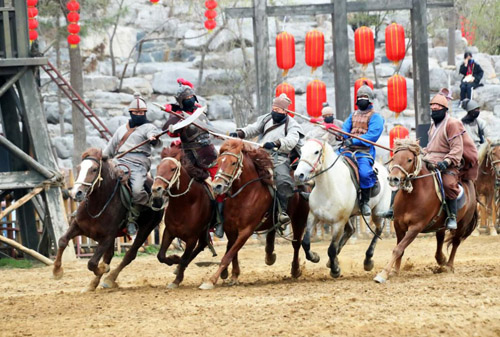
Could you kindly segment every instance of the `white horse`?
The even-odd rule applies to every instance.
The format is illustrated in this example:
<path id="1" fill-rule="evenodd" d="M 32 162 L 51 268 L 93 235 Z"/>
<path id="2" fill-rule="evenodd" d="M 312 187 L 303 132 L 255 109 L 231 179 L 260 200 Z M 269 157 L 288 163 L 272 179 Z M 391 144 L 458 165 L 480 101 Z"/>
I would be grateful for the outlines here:
<path id="1" fill-rule="evenodd" d="M 341 272 L 338 262 L 338 255 L 346 242 L 355 230 L 349 219 L 360 214 L 358 205 L 356 188 L 351 178 L 350 170 L 346 163 L 342 160 L 342 156 L 336 154 L 330 144 L 314 139 L 309 139 L 302 148 L 302 155 L 294 175 L 296 180 L 302 182 L 313 180 L 315 184 L 309 198 L 310 210 L 319 222 L 333 225 L 332 240 L 328 250 L 329 259 L 330 275 L 335 278 L 339 277 Z M 364 262 L 364 269 L 368 271 L 372 270 L 374 265 L 372 259 L 377 240 L 383 229 L 383 219 L 377 215 L 387 210 L 390 205 L 391 191 L 387 181 L 388 174 L 387 169 L 379 163 L 375 162 L 374 169 L 378 171 L 378 178 L 381 190 L 376 196 L 370 199 L 369 205 L 372 210 L 372 219 L 376 226 L 376 234 L 372 240 L 366 254 Z"/>

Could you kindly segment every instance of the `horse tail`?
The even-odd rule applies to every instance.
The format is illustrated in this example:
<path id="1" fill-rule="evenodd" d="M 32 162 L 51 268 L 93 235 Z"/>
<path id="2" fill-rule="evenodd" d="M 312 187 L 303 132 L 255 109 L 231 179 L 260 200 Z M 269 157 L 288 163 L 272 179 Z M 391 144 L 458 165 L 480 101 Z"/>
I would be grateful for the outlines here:
<path id="1" fill-rule="evenodd" d="M 447 247 L 454 243 L 453 242 L 457 240 L 460 242 L 464 240 L 469 236 L 471 235 L 478 225 L 479 221 L 478 220 L 479 218 L 477 208 L 475 208 L 474 211 L 471 221 L 467 224 L 465 224 L 457 229 L 454 235 L 451 235 L 446 238 L 445 242 L 447 243 Z"/>

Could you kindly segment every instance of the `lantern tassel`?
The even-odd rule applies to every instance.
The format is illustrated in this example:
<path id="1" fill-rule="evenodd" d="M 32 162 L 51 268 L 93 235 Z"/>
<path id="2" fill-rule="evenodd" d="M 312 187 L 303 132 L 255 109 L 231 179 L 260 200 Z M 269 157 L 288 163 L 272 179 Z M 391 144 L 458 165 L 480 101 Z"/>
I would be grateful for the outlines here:
<path id="1" fill-rule="evenodd" d="M 312 74 L 316 71 L 317 67 L 312 67 L 311 71 L 311 75 Z"/>
<path id="2" fill-rule="evenodd" d="M 282 74 L 282 77 L 284 77 L 288 75 L 288 73 L 289 69 L 285 69 Z"/>
<path id="3" fill-rule="evenodd" d="M 70 48 L 73 49 L 77 48 L 77 45 L 76 44 L 72 44 L 71 43 Z"/>

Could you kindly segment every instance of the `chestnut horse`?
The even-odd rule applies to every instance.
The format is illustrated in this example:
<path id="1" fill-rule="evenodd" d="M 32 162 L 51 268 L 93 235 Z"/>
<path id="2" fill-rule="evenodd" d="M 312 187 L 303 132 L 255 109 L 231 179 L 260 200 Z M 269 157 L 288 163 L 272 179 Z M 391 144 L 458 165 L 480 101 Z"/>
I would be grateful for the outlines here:
<path id="1" fill-rule="evenodd" d="M 500 186 L 500 139 L 491 143 L 488 141 L 478 149 L 480 161 L 479 174 L 476 183 L 476 188 L 478 196 L 483 196 L 485 201 L 485 207 L 489 218 L 491 218 L 492 212 L 495 208 L 498 213 L 498 207 L 494 207 L 497 203 L 495 196 Z M 493 223 L 489 229 L 490 235 L 497 235 L 495 227 L 496 223 Z M 497 216 L 497 222 L 499 220 Z"/>
<path id="2" fill-rule="evenodd" d="M 192 166 L 188 160 L 184 160 L 184 154 L 180 146 L 172 144 L 170 148 L 164 148 L 161 155 L 162 159 L 157 167 L 157 171 L 152 190 L 153 207 L 166 207 L 164 217 L 165 228 L 158 257 L 159 261 L 168 265 L 178 264 L 177 275 L 173 283 L 169 284 L 168 288 L 177 288 L 184 278 L 184 271 L 190 262 L 207 246 L 208 232 L 207 232 L 213 218 L 213 204 L 207 192 L 202 183 L 195 179 L 196 171 L 191 170 Z M 167 250 L 174 238 L 179 238 L 187 244 L 182 257 L 175 255 L 166 257 Z"/>
<path id="3" fill-rule="evenodd" d="M 79 235 L 84 235 L 98 242 L 97 248 L 88 263 L 88 269 L 94 273 L 95 277 L 84 291 L 92 291 L 96 289 L 103 274 L 109 271 L 109 265 L 114 253 L 114 246 L 115 238 L 124 234 L 120 229 L 124 223 L 127 211 L 121 202 L 120 191 L 123 171 L 117 168 L 111 161 L 102 156 L 102 149 L 90 148 L 83 153 L 80 172 L 71 193 L 74 199 L 80 202 L 76 215 L 71 222 L 68 231 L 59 239 L 59 247 L 53 269 L 53 274 L 56 279 L 60 279 L 63 275 L 61 264 L 62 255 L 70 240 Z M 136 237 L 130 249 L 128 250 L 118 268 L 120 271 L 136 257 L 137 251 L 161 220 L 162 212 L 156 212 L 148 208 L 140 214 L 138 221 L 139 229 Z M 99 263 L 102 256 L 104 260 Z"/>
<path id="4" fill-rule="evenodd" d="M 276 230 L 274 226 L 273 201 L 269 188 L 272 183 L 272 172 L 273 162 L 269 154 L 263 148 L 253 148 L 245 144 L 239 139 L 229 139 L 222 144 L 217 162 L 219 169 L 213 182 L 214 192 L 219 194 L 227 193 L 228 197 L 225 201 L 224 216 L 224 230 L 228 238 L 227 249 L 218 269 L 209 279 L 201 285 L 199 289 L 213 289 L 221 274 L 226 272 L 228 265 L 232 262 L 231 284 L 237 284 L 240 271 L 238 259 L 238 252 L 252 234 L 256 231 L 268 231 L 266 239 L 266 264 L 271 265 L 275 262 L 277 256 L 273 253 Z M 299 260 L 299 252 L 309 210 L 308 202 L 296 193 L 290 199 L 288 205 L 288 213 L 291 219 L 293 231 L 293 242 L 294 254 L 291 271 L 292 277 L 296 278 L 301 275 Z"/>
<path id="5" fill-rule="evenodd" d="M 397 238 L 397 245 L 393 251 L 392 258 L 382 271 L 373 280 L 379 283 L 386 282 L 394 266 L 395 275 L 399 273 L 402 257 L 406 248 L 416 237 L 419 233 L 436 232 L 437 246 L 435 257 L 441 271 L 453 270 L 454 259 L 458 247 L 473 231 L 477 225 L 478 216 L 476 205 L 476 193 L 473 181 L 462 181 L 465 197 L 465 202 L 458 212 L 457 217 L 458 228 L 452 231 L 446 241 L 453 245 L 448 261 L 442 251 L 445 235 L 445 223 L 447 211 L 443 209 L 435 189 L 434 176 L 438 173 L 429 171 L 423 161 L 419 144 L 414 140 L 406 139 L 396 141 L 394 153 L 389 169 L 389 183 L 393 188 L 397 188 L 398 192 L 395 197 L 393 208 L 394 212 L 394 226 Z"/>

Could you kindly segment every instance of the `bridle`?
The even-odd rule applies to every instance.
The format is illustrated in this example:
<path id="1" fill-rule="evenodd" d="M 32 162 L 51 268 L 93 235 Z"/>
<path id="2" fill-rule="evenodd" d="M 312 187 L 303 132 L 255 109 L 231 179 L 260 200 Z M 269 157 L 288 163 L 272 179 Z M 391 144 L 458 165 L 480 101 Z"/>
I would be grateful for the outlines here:
<path id="1" fill-rule="evenodd" d="M 494 148 L 498 146 L 500 146 L 500 142 L 496 142 L 488 145 L 491 147 L 488 149 L 487 158 L 487 164 L 486 162 L 487 166 L 489 161 L 489 165 L 491 165 L 491 169 L 493 170 L 495 177 L 497 181 L 500 180 L 500 178 L 497 173 L 497 170 L 495 169 L 495 165 L 499 163 L 500 163 L 500 159 L 494 160 L 493 153 Z"/>
<path id="2" fill-rule="evenodd" d="M 181 169 L 182 165 L 180 161 L 175 158 L 171 157 L 164 157 L 160 163 L 167 160 L 174 162 L 176 166 L 175 172 L 170 180 L 166 179 L 160 175 L 157 175 L 153 180 L 160 180 L 167 184 L 167 186 L 165 190 L 167 194 L 171 197 L 179 197 L 184 195 L 189 192 L 193 182 L 195 178 L 191 178 L 187 188 L 184 192 L 177 194 L 172 194 L 170 190 L 175 183 L 178 190 L 180 187 L 180 181 Z"/>
<path id="3" fill-rule="evenodd" d="M 225 182 L 228 187 L 232 186 L 233 182 L 239 178 L 242 172 L 243 168 L 243 156 L 241 152 L 237 154 L 227 151 L 221 154 L 220 153 L 220 157 L 225 156 L 232 156 L 236 158 L 237 158 L 237 162 L 236 166 L 231 173 L 227 173 L 223 171 L 222 172 L 222 168 L 220 168 L 214 177 L 214 181 L 216 179 L 221 179 Z"/>
<path id="4" fill-rule="evenodd" d="M 313 163 L 312 163 L 308 160 L 302 157 L 299 159 L 299 163 L 304 162 L 312 168 L 312 173 L 316 172 L 317 168 L 322 167 L 323 164 L 325 159 L 325 143 L 320 141 L 316 139 L 309 139 L 321 145 L 321 149 L 315 162 Z M 308 181 L 328 171 L 329 170 L 334 166 L 341 156 L 339 155 L 330 166 L 325 169 L 322 170 L 312 176 L 308 177 Z"/>
<path id="5" fill-rule="evenodd" d="M 102 159 L 98 159 L 88 156 L 82 159 L 82 161 L 86 160 L 90 160 L 95 162 L 98 164 L 99 170 L 98 174 L 91 183 L 84 182 L 80 182 L 78 181 L 73 184 L 77 185 L 75 184 L 80 184 L 86 186 L 90 186 L 90 192 L 86 193 L 86 197 L 92 193 L 96 184 L 98 184 L 98 188 L 100 187 L 102 180 L 103 182 L 102 173 Z"/>
<path id="6" fill-rule="evenodd" d="M 414 168 L 413 172 L 409 173 L 401 166 L 397 164 L 389 164 L 389 175 L 394 169 L 398 169 L 405 175 L 402 180 L 400 185 L 403 190 L 409 193 L 411 193 L 413 189 L 412 181 L 418 179 L 419 179 L 437 174 L 435 172 L 431 172 L 431 173 L 419 176 L 419 174 L 422 168 L 423 162 L 422 156 L 416 153 L 409 148 L 405 147 L 402 147 L 394 151 L 394 155 L 395 154 L 403 150 L 407 150 L 414 155 L 414 162 L 413 164 Z"/>

